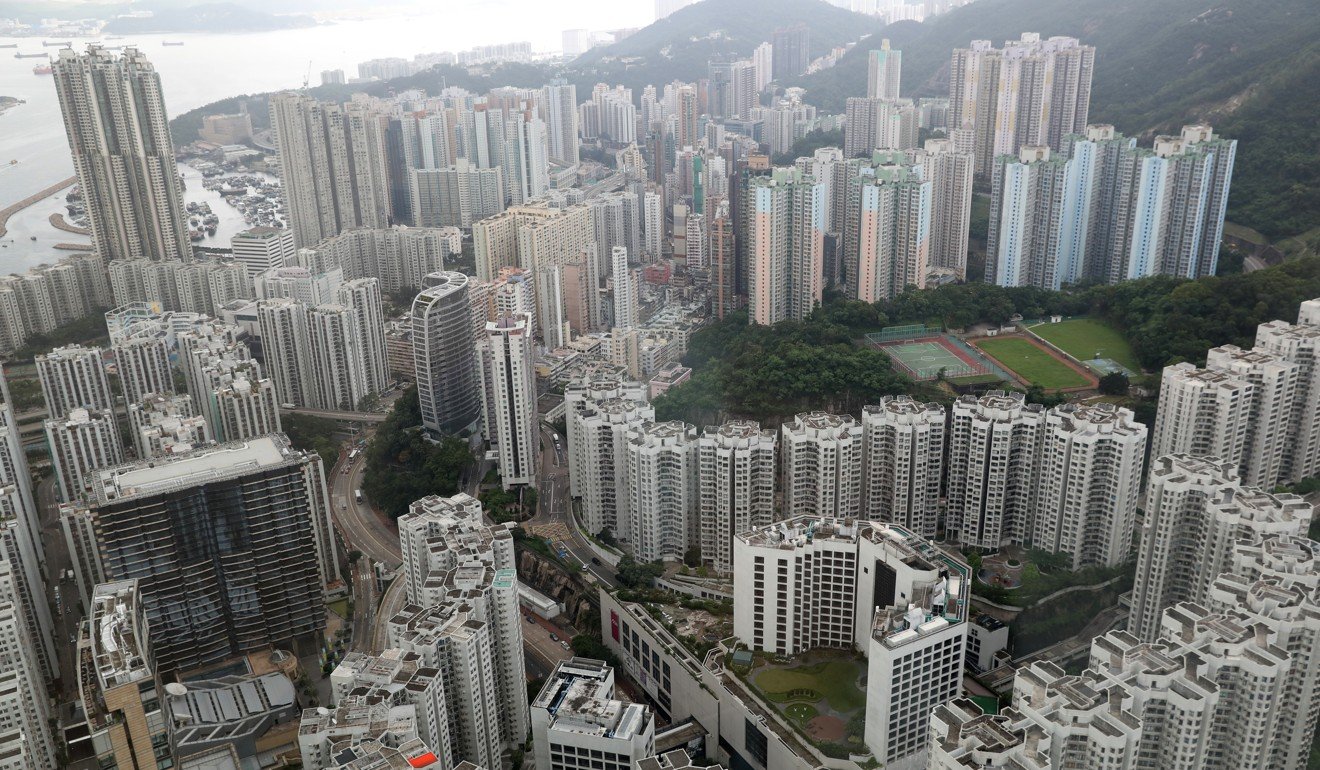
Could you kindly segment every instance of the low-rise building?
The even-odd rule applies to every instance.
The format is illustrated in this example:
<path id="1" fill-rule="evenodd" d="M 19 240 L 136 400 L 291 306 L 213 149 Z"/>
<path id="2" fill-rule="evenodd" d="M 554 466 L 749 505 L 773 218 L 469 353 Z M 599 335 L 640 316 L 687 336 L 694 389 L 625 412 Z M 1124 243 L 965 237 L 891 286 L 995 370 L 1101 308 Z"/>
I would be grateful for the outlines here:
<path id="1" fill-rule="evenodd" d="M 531 706 L 535 763 L 538 770 L 633 770 L 641 760 L 654 755 L 655 717 L 646 706 L 616 699 L 613 668 L 599 660 L 574 657 L 557 665 Z"/>

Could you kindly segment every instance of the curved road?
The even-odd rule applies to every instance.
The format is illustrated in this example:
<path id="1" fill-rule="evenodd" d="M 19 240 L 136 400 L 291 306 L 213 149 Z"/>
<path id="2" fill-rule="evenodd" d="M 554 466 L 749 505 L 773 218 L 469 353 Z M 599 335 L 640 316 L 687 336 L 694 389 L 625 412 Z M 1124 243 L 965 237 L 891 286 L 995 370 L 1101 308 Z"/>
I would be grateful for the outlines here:
<path id="1" fill-rule="evenodd" d="M 359 551 L 374 562 L 380 562 L 388 572 L 397 569 L 402 560 L 396 523 L 377 513 L 365 500 L 359 504 L 354 493 L 361 488 L 365 469 L 365 451 L 360 451 L 351 462 L 344 453 L 331 472 L 331 495 L 335 521 L 349 549 Z"/>
<path id="2" fill-rule="evenodd" d="M 397 524 L 375 511 L 366 500 L 359 504 L 354 493 L 361 488 L 365 467 L 365 451 L 359 451 L 351 461 L 345 451 L 330 473 L 331 500 L 335 522 L 348 548 L 363 553 L 354 566 L 353 582 L 354 606 L 352 646 L 353 650 L 378 653 L 387 645 L 387 622 L 406 605 L 405 579 L 401 575 L 394 578 L 382 592 L 378 591 L 375 578 L 377 564 L 386 575 L 394 573 L 402 563 Z M 556 431 L 543 424 L 541 428 L 542 467 L 538 487 L 538 508 L 536 516 L 525 524 L 533 528 L 551 525 L 556 544 L 569 552 L 598 580 L 612 587 L 619 586 L 614 573 L 606 563 L 593 563 L 594 553 L 572 518 L 565 439 L 559 435 L 560 447 L 555 446 Z M 485 467 L 483 462 L 464 482 L 465 491 L 474 496 L 478 494 Z M 549 657 L 544 650 L 536 650 L 539 657 Z M 369 440 L 371 433 L 369 429 L 361 438 Z M 559 647 L 546 644 L 553 651 Z"/>

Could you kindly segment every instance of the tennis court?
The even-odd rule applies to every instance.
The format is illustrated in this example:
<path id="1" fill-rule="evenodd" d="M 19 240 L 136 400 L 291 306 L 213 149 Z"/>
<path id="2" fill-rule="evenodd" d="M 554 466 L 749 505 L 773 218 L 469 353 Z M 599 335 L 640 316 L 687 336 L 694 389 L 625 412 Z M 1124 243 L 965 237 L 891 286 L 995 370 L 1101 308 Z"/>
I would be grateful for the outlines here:
<path id="1" fill-rule="evenodd" d="M 968 368 L 966 362 L 937 341 L 915 341 L 909 343 L 887 346 L 885 351 L 910 371 L 916 373 L 937 373 L 943 368 L 949 376 L 971 372 L 963 372 Z"/>

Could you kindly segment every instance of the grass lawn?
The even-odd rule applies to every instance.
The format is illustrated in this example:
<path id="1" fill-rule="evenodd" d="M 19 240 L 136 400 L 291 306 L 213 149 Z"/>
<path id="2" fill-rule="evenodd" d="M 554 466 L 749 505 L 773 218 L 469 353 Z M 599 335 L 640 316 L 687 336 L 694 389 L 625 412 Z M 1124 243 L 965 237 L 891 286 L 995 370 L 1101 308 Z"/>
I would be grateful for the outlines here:
<path id="1" fill-rule="evenodd" d="M 1049 354 L 1026 340 L 1017 338 L 990 338 L 976 341 L 979 348 L 1028 381 L 1049 390 L 1086 386 L 1089 382 L 1083 376 Z"/>
<path id="2" fill-rule="evenodd" d="M 341 599 L 327 603 L 326 607 L 342 618 L 348 619 L 350 615 L 348 608 L 348 599 Z"/>
<path id="3" fill-rule="evenodd" d="M 1224 224 L 1224 233 L 1259 245 L 1266 245 L 1270 243 L 1270 239 L 1259 232 L 1249 227 L 1226 221 Z"/>
<path id="4" fill-rule="evenodd" d="M 1065 320 L 1057 324 L 1042 324 L 1031 328 L 1032 332 L 1054 344 L 1080 361 L 1092 359 L 1098 350 L 1102 357 L 1112 359 L 1138 375 L 1141 371 L 1141 367 L 1128 343 L 1118 331 L 1100 321 L 1087 318 Z"/>
<path id="5" fill-rule="evenodd" d="M 857 681 L 863 671 L 864 662 L 837 660 L 825 662 L 791 669 L 771 668 L 757 672 L 754 676 L 754 683 L 768 695 L 785 695 L 794 690 L 814 690 L 820 693 L 833 710 L 842 712 L 865 707 L 865 693 L 857 688 Z"/>
<path id="6" fill-rule="evenodd" d="M 804 722 L 808 721 L 818 715 L 818 710 L 813 706 L 809 704 L 800 703 L 788 705 L 785 709 L 785 713 L 791 718 Z"/>

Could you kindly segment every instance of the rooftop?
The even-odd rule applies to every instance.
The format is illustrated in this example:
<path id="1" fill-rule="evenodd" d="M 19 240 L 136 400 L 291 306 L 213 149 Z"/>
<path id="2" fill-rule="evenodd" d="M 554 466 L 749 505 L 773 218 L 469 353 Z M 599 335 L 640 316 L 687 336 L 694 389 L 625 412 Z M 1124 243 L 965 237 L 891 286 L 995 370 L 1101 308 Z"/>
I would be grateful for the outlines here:
<path id="1" fill-rule="evenodd" d="M 207 447 L 174 457 L 143 460 L 101 470 L 91 484 L 93 504 L 102 505 L 115 500 L 154 495 L 232 478 L 264 469 L 302 460 L 303 455 L 290 447 L 288 439 L 279 433 L 248 440 Z"/>
<path id="2" fill-rule="evenodd" d="M 533 708 L 545 709 L 550 714 L 550 729 L 622 740 L 629 740 L 645 731 L 650 723 L 650 714 L 645 706 L 625 702 L 614 698 L 613 670 L 602 661 L 576 657 L 560 662 L 532 704 Z"/>
<path id="3" fill-rule="evenodd" d="M 104 690 L 152 677 L 148 657 L 149 651 L 143 646 L 147 640 L 144 635 L 145 629 L 138 629 L 138 589 L 136 579 L 97 585 L 93 591 L 90 624 L 90 638 L 92 654 L 100 686 Z"/>

